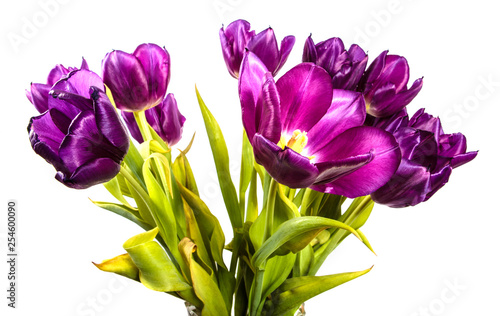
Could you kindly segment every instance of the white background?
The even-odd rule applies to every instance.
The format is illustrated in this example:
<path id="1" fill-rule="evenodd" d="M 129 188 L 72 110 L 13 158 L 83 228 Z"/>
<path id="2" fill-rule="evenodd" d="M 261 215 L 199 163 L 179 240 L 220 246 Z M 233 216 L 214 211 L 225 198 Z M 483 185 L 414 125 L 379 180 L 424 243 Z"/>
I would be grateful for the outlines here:
<path id="1" fill-rule="evenodd" d="M 32 151 L 26 130 L 30 117 L 38 114 L 23 94 L 30 82 L 43 82 L 53 65 L 79 66 L 83 55 L 95 72 L 100 73 L 100 63 L 105 54 L 115 48 L 131 52 L 141 43 L 152 42 L 166 47 L 172 58 L 172 75 L 168 91 L 175 94 L 181 111 L 187 118 L 180 148 L 186 146 L 192 134 L 197 131 L 195 143 L 189 156 L 202 195 L 213 212 L 220 219 L 228 242 L 231 236 L 221 197 L 216 194 L 217 185 L 213 163 L 194 91 L 195 83 L 223 129 L 234 165 L 234 176 L 237 181 L 240 147 L 241 123 L 236 81 L 227 72 L 222 58 L 218 32 L 221 26 L 239 18 L 247 19 L 258 32 L 272 25 L 279 39 L 291 34 L 296 36 L 296 45 L 284 70 L 300 62 L 304 41 L 311 32 L 316 42 L 335 36 L 342 38 L 347 46 L 356 42 L 369 52 L 370 61 L 385 49 L 408 58 L 411 69 L 411 81 L 424 75 L 424 88 L 408 108 L 411 114 L 421 107 L 441 117 L 446 132 L 463 132 L 467 137 L 470 150 L 481 150 L 475 160 L 453 172 L 450 182 L 429 201 L 414 208 L 392 209 L 377 205 L 364 231 L 379 256 L 374 256 L 355 239 L 349 237 L 326 262 L 319 274 L 327 274 L 360 270 L 375 265 L 372 271 L 361 278 L 325 293 L 306 303 L 307 315 L 383 315 L 387 316 L 450 315 L 499 315 L 500 257 L 498 253 L 500 210 L 498 203 L 498 125 L 500 93 L 499 34 L 498 10 L 493 1 L 481 0 L 470 2 L 418 0 L 334 1 L 217 0 L 195 1 L 30 1 L 2 2 L 0 21 L 2 25 L 1 44 L 1 179 L 0 252 L 2 256 L 0 268 L 0 310 L 2 315 L 146 315 L 186 315 L 182 302 L 165 294 L 151 291 L 139 284 L 98 270 L 91 264 L 123 253 L 122 242 L 141 231 L 134 224 L 96 207 L 88 200 L 114 200 L 101 186 L 82 191 L 68 189 L 54 179 L 54 169 Z M 9 198 L 18 201 L 18 309 L 7 308 L 6 211 Z M 45 10 L 43 3 L 57 4 Z M 35 29 L 27 30 L 35 19 Z M 22 42 L 12 43 L 13 36 Z"/>

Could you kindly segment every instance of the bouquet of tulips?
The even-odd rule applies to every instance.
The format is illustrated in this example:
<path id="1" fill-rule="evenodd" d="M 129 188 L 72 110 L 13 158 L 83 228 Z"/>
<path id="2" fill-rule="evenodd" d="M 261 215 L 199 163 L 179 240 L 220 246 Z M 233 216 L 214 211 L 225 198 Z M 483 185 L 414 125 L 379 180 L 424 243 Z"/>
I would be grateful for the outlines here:
<path id="1" fill-rule="evenodd" d="M 188 159 L 193 139 L 187 148 L 172 150 L 181 138 L 185 118 L 179 111 L 174 94 L 167 93 L 171 61 L 167 50 L 155 44 L 142 44 L 131 54 L 116 49 L 103 58 L 101 75 L 91 71 L 84 59 L 80 68 L 57 66 L 49 73 L 47 83 L 33 83 L 26 96 L 41 114 L 30 119 L 28 130 L 33 150 L 56 168 L 56 179 L 69 188 L 82 189 L 102 183 L 117 201 L 92 203 L 135 223 L 145 231 L 125 241 L 123 254 L 96 264 L 97 268 L 140 282 L 149 289 L 167 293 L 185 302 L 189 315 L 304 315 L 304 302 L 321 293 L 366 274 L 371 269 L 330 275 L 316 275 L 325 260 L 345 238 L 352 234 L 372 251 L 372 247 L 360 229 L 368 219 L 375 203 L 396 207 L 413 206 L 429 199 L 447 182 L 453 169 L 474 159 L 478 152 L 467 152 L 465 135 L 444 133 L 440 120 L 421 109 L 409 117 L 406 108 L 422 88 L 423 80 L 418 78 L 408 89 L 409 67 L 405 58 L 384 51 L 368 65 L 368 55 L 356 44 L 347 49 L 339 38 L 331 38 L 316 44 L 310 36 L 305 43 L 301 62 L 276 79 L 296 42 L 293 36 L 284 37 L 279 48 L 271 27 L 257 34 L 245 20 L 238 20 L 219 30 L 222 52 L 230 75 L 237 79 L 243 125 L 242 132 L 242 156 L 238 187 L 233 182 L 230 173 L 228 151 L 221 128 L 196 89 L 197 96 L 211 148 L 222 195 L 232 227 L 232 240 L 228 242 L 218 220 L 203 201 Z"/>

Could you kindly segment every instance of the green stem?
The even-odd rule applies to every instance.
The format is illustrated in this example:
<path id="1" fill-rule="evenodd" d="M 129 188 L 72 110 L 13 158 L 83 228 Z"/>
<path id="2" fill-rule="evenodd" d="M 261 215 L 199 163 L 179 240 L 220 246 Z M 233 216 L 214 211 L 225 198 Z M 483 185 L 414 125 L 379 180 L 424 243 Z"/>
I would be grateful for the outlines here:
<path id="1" fill-rule="evenodd" d="M 137 112 L 133 112 L 134 114 L 135 119 L 137 123 L 142 136 L 145 142 L 153 139 L 145 114 L 145 111 L 141 111 Z"/>
<path id="2" fill-rule="evenodd" d="M 274 218 L 274 210 L 276 194 L 278 183 L 273 179 L 271 179 L 271 182 L 269 188 L 269 193 L 267 197 L 266 210 L 266 224 L 263 238 L 263 242 L 264 242 L 271 236 L 273 232 Z"/>
<path id="3" fill-rule="evenodd" d="M 255 278 L 253 297 L 251 304 L 251 311 L 250 316 L 257 316 L 258 309 L 261 301 L 262 292 L 264 275 L 265 270 L 263 270 L 257 269 L 256 273 Z"/>

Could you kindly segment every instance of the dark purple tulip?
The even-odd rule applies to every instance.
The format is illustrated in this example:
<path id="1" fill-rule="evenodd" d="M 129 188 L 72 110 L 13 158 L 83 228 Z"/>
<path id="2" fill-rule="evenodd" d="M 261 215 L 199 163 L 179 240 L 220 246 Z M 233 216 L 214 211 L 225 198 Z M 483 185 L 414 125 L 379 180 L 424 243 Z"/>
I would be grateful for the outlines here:
<path id="1" fill-rule="evenodd" d="M 117 107 L 123 111 L 128 111 L 132 112 L 144 110 L 155 106 L 161 102 L 165 96 L 170 77 L 170 57 L 165 48 L 162 48 L 155 44 L 141 44 L 136 49 L 134 53 L 130 54 L 117 50 L 107 54 L 102 63 L 103 82 L 110 88 Z"/>
<path id="2" fill-rule="evenodd" d="M 435 118 L 421 109 L 409 120 L 404 110 L 389 118 L 377 119 L 372 120 L 373 126 L 383 128 L 393 133 L 401 148 L 402 156 L 402 161 L 397 171 L 387 184 L 371 194 L 373 200 L 378 203 L 385 204 L 392 207 L 400 207 L 413 206 L 427 200 L 448 182 L 452 169 L 467 163 L 476 157 L 478 151 L 466 152 L 466 137 L 460 133 L 454 134 L 444 134 L 439 118 Z"/>
<path id="3" fill-rule="evenodd" d="M 384 117 L 393 115 L 401 110 L 409 104 L 422 88 L 423 82 L 422 78 L 417 79 L 413 84 L 410 89 L 406 89 L 409 78 L 409 67 L 405 58 L 397 55 L 387 55 L 388 51 L 384 51 L 371 63 L 361 80 L 357 90 L 364 94 L 368 113 L 376 117 Z"/>
<path id="4" fill-rule="evenodd" d="M 39 83 L 31 83 L 29 91 L 26 89 L 26 95 L 29 100 L 35 107 L 38 112 L 42 113 L 48 110 L 48 106 L 49 92 L 54 84 L 60 79 L 65 76 L 70 72 L 78 68 L 72 67 L 67 68 L 60 64 L 58 64 L 51 70 L 47 78 L 47 84 Z M 84 58 L 82 60 L 81 69 L 89 70 L 87 63 Z"/>
<path id="5" fill-rule="evenodd" d="M 257 34 L 252 30 L 250 30 L 250 23 L 244 20 L 236 20 L 228 25 L 226 29 L 222 27 L 219 32 L 223 55 L 227 67 L 229 72 L 234 78 L 238 78 L 241 64 L 246 50 L 247 49 L 255 54 L 259 57 L 270 72 L 275 76 L 285 63 L 293 47 L 295 40 L 295 36 L 288 36 L 283 39 L 279 49 L 274 32 L 271 27 Z"/>
<path id="6" fill-rule="evenodd" d="M 301 63 L 286 73 L 276 82 L 261 60 L 254 54 L 249 51 L 244 59 L 239 80 L 239 90 L 244 126 L 254 150 L 256 161 L 263 166 L 275 180 L 292 188 L 310 187 L 315 190 L 352 197 L 369 194 L 387 182 L 396 170 L 400 160 L 400 150 L 393 136 L 389 133 L 378 128 L 362 126 L 366 116 L 365 103 L 361 94 L 353 91 L 333 89 L 331 79 L 325 70 L 311 63 Z"/>
<path id="7" fill-rule="evenodd" d="M 331 38 L 325 41 L 315 44 L 310 35 L 305 43 L 302 62 L 311 62 L 323 68 L 329 73 L 332 78 L 333 88 L 338 89 L 355 90 L 365 70 L 368 59 L 368 55 L 356 44 L 351 45 L 350 50 L 345 50 L 343 42 L 340 38 Z"/>
<path id="8" fill-rule="evenodd" d="M 177 103 L 172 93 L 169 93 L 163 101 L 162 103 L 155 107 L 145 111 L 146 118 L 148 123 L 155 131 L 169 146 L 173 146 L 181 139 L 183 126 L 186 119 L 178 110 Z M 122 112 L 122 115 L 128 127 L 131 134 L 140 144 L 144 141 L 134 117 L 133 113 L 129 112 Z"/>
<path id="9" fill-rule="evenodd" d="M 70 188 L 82 189 L 111 180 L 120 171 L 120 164 L 128 150 L 129 140 L 126 131 L 113 106 L 104 91 L 104 86 L 101 78 L 93 72 L 82 69 L 71 72 L 52 87 L 48 104 L 48 110 L 41 115 L 32 118 L 28 127 L 29 136 L 33 150 L 57 169 L 56 179 Z"/>

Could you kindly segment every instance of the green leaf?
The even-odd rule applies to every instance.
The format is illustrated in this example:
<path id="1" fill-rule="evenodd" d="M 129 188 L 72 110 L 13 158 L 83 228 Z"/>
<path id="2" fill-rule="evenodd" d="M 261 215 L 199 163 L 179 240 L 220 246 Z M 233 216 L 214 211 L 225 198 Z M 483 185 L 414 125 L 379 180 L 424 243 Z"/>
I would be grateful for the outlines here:
<path id="1" fill-rule="evenodd" d="M 287 250 L 295 253 L 306 247 L 313 238 L 323 230 L 325 229 L 334 227 L 346 230 L 353 234 L 361 240 L 361 238 L 355 230 L 349 226 L 341 222 L 325 218 L 313 216 L 309 216 L 307 217 L 293 218 L 281 224 L 271 237 L 265 241 L 261 248 L 257 250 L 252 259 L 253 266 L 259 269 L 263 269 L 266 260 L 274 254 L 278 249 L 281 254 Z"/>
<path id="2" fill-rule="evenodd" d="M 184 238 L 179 244 L 179 249 L 184 259 L 185 263 L 189 266 L 193 288 L 197 296 L 203 303 L 202 316 L 222 316 L 226 315 L 229 316 L 228 309 L 221 292 L 217 284 L 205 268 L 204 268 L 195 260 L 194 255 L 197 249 L 195 244 L 188 238 Z"/>
<path id="3" fill-rule="evenodd" d="M 235 187 L 230 176 L 229 159 L 227 147 L 221 130 L 219 125 L 211 113 L 206 106 L 199 93 L 198 89 L 196 89 L 197 98 L 201 110 L 213 155 L 218 177 L 219 183 L 228 214 L 233 228 L 242 228 L 243 223 Z"/>
<path id="4" fill-rule="evenodd" d="M 155 178 L 150 169 L 150 165 L 152 157 L 146 159 L 143 168 L 143 174 L 149 196 L 152 202 L 152 213 L 161 235 L 171 251 L 172 251 L 175 256 L 175 251 L 177 248 L 178 242 L 176 229 L 177 227 L 171 206 L 169 200 L 162 187 Z M 181 258 L 176 256 L 177 260 Z"/>
<path id="5" fill-rule="evenodd" d="M 174 174 L 176 179 L 185 187 L 195 194 L 199 196 L 197 185 L 191 167 L 185 154 L 181 151 L 175 160 L 172 166 L 172 170 Z"/>
<path id="6" fill-rule="evenodd" d="M 214 260 L 221 266 L 225 268 L 225 265 L 222 256 L 225 240 L 224 234 L 218 220 L 210 211 L 204 202 L 195 194 L 184 187 L 181 183 L 177 182 L 177 185 L 182 196 L 193 211 L 198 225 L 204 240 L 204 244 L 210 247 L 210 252 Z"/>
<path id="7" fill-rule="evenodd" d="M 176 268 L 160 245 L 154 239 L 159 231 L 157 227 L 153 229 L 135 236 L 126 241 L 123 246 L 136 266 L 139 270 L 139 277 L 141 282 L 147 287 L 152 290 L 165 292 L 180 291 L 184 291 L 192 288 L 185 280 L 180 272 Z"/>
<path id="8" fill-rule="evenodd" d="M 354 199 L 350 206 L 346 211 L 338 220 L 357 230 L 362 227 L 369 217 L 374 206 L 374 203 L 369 196 L 365 196 Z M 314 263 L 309 272 L 310 275 L 314 275 L 319 269 L 328 256 L 348 235 L 345 230 L 334 229 L 330 229 L 331 237 L 327 242 L 318 247 L 315 247 L 315 258 Z M 364 235 L 360 233 L 360 236 L 367 247 L 373 252 L 374 252 L 370 244 Z"/>
<path id="9" fill-rule="evenodd" d="M 308 276 L 292 278 L 285 281 L 282 286 L 278 289 L 277 294 L 273 296 L 272 300 L 266 303 L 266 313 L 263 315 L 282 315 L 285 313 L 296 310 L 302 303 L 319 294 L 357 278 L 369 272 L 372 268 L 357 272 L 343 273 L 324 276 Z"/>
<path id="10" fill-rule="evenodd" d="M 282 256 L 276 256 L 267 260 L 264 272 L 263 283 L 263 288 L 261 300 L 261 306 L 259 307 L 258 314 L 259 314 L 267 297 L 285 281 L 289 275 L 294 265 L 295 259 L 297 255 L 290 253 L 288 255 Z"/>
<path id="11" fill-rule="evenodd" d="M 117 214 L 135 223 L 139 226 L 145 230 L 151 230 L 153 227 L 141 219 L 141 217 L 137 209 L 132 208 L 128 206 L 113 203 L 93 201 L 91 200 L 92 203 L 102 208 Z"/>
<path id="12" fill-rule="evenodd" d="M 119 175 L 118 175 L 112 179 L 104 184 L 104 187 L 119 201 L 123 204 L 130 207 L 130 205 L 126 199 L 125 199 L 121 190 L 119 181 L 118 179 Z"/>
<path id="13" fill-rule="evenodd" d="M 117 256 L 114 258 L 106 260 L 99 264 L 92 262 L 96 267 L 102 271 L 115 273 L 136 281 L 140 281 L 139 276 L 139 270 L 133 261 L 128 253 Z"/>

